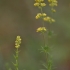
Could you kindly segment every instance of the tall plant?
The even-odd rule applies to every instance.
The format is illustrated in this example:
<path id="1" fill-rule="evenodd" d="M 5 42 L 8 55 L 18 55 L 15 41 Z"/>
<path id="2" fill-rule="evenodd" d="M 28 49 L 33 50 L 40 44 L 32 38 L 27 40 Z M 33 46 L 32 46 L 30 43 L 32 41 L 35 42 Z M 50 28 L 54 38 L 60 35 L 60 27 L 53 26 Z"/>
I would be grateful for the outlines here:
<path id="1" fill-rule="evenodd" d="M 36 31 L 37 32 L 41 33 L 43 37 L 43 46 L 41 48 L 41 52 L 44 52 L 45 53 L 47 57 L 47 61 L 46 64 L 43 64 L 47 70 L 52 70 L 52 64 L 53 66 L 52 62 L 52 58 L 50 53 L 50 49 L 51 50 L 49 45 L 49 41 L 52 35 L 52 33 L 51 28 L 47 29 L 45 26 L 45 23 L 48 22 L 51 27 L 51 25 L 54 21 L 55 23 L 55 19 L 51 18 L 53 17 L 47 16 L 49 15 L 43 12 L 43 7 L 47 6 L 45 5 L 47 4 L 43 1 L 45 0 L 35 0 L 34 6 L 37 7 L 39 8 L 37 9 L 41 9 L 40 10 L 39 14 L 38 12 L 35 18 L 37 19 L 41 19 L 43 22 L 42 23 L 42 27 L 38 27 Z M 55 11 L 54 6 L 57 6 L 57 0 L 48 0 L 49 4 L 50 8 L 51 6 L 51 11 L 52 13 L 56 12 L 56 9 Z M 45 35 L 47 32 L 47 39 L 46 39 Z M 47 40 L 47 42 L 45 41 Z"/>

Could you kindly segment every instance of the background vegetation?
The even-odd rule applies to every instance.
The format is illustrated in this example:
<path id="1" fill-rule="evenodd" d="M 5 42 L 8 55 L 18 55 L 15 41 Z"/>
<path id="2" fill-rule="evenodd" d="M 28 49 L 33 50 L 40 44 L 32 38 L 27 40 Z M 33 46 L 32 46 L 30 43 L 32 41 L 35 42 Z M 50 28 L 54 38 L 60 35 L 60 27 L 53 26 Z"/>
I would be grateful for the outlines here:
<path id="1" fill-rule="evenodd" d="M 6 68 L 5 64 L 8 62 L 9 62 L 9 66 L 13 68 L 13 66 L 11 62 L 14 61 L 13 54 L 15 49 L 14 45 L 15 47 L 15 40 L 17 35 L 20 35 L 22 39 L 22 43 L 20 48 L 21 52 L 19 54 L 19 64 L 20 62 L 19 69 L 22 70 L 22 69 L 29 70 L 40 70 L 41 68 L 45 68 L 41 65 L 41 61 L 44 60 L 45 60 L 45 56 L 41 54 L 39 50 L 42 47 L 40 47 L 42 40 L 42 39 L 38 33 L 36 33 L 36 29 L 41 25 L 41 21 L 39 19 L 38 21 L 34 18 L 37 13 L 39 10 L 33 6 L 34 2 L 34 0 L 0 0 L 0 69 L 2 70 L 6 70 Z M 56 21 L 52 26 L 52 30 L 54 31 L 55 35 L 52 39 L 51 42 L 51 44 L 53 44 L 52 48 L 52 52 L 54 64 L 54 68 L 56 68 L 53 70 L 69 70 L 70 68 L 70 0 L 58 0 L 58 6 L 56 8 L 57 11 L 54 15 L 54 17 Z M 49 6 L 48 6 L 43 10 L 46 12 L 50 15 L 52 15 L 48 12 L 50 12 Z M 47 0 L 45 0 L 45 1 L 48 5 Z M 49 29 L 49 26 L 47 24 L 44 26 L 48 26 Z"/>

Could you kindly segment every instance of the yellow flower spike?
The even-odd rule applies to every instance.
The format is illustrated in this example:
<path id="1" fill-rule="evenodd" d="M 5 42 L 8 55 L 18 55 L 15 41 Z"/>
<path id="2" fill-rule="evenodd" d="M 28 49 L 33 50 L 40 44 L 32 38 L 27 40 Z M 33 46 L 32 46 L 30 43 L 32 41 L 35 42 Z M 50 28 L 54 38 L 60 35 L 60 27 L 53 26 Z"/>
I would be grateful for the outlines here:
<path id="1" fill-rule="evenodd" d="M 15 43 L 15 48 L 19 49 L 17 48 L 19 48 L 21 43 L 21 39 L 20 36 L 17 36 Z"/>
<path id="2" fill-rule="evenodd" d="M 48 30 L 44 27 L 39 27 L 36 32 L 46 32 Z"/>

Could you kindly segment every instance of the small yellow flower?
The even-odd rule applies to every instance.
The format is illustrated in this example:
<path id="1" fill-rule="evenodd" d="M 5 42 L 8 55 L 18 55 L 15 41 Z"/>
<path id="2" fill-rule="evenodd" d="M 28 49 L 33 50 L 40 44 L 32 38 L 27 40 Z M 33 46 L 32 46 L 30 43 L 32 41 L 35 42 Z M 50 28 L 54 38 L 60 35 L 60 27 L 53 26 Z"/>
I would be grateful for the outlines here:
<path id="1" fill-rule="evenodd" d="M 50 21 L 51 18 L 49 17 L 44 17 L 43 20 L 46 21 Z"/>
<path id="2" fill-rule="evenodd" d="M 54 22 L 55 22 L 55 20 L 49 17 L 44 17 L 43 20 L 51 23 Z"/>
<path id="3" fill-rule="evenodd" d="M 38 19 L 41 17 L 39 16 L 37 16 L 34 18 Z"/>
<path id="4" fill-rule="evenodd" d="M 42 13 L 43 18 L 44 17 L 48 15 L 46 13 Z"/>
<path id="5" fill-rule="evenodd" d="M 47 31 L 45 27 L 39 27 L 36 32 L 46 32 Z"/>
<path id="6" fill-rule="evenodd" d="M 39 6 L 41 4 L 37 3 L 34 3 L 34 6 Z"/>
<path id="7" fill-rule="evenodd" d="M 53 13 L 54 12 L 55 14 L 56 10 L 55 9 L 51 9 Z"/>
<path id="8" fill-rule="evenodd" d="M 40 13 L 39 12 L 35 18 L 38 19 L 43 15 Z"/>
<path id="9" fill-rule="evenodd" d="M 53 22 L 55 22 L 55 20 L 53 19 L 50 20 Z"/>
<path id="10" fill-rule="evenodd" d="M 35 18 L 38 19 L 42 17 L 46 17 L 48 15 L 45 13 L 38 13 Z"/>
<path id="11" fill-rule="evenodd" d="M 51 2 L 51 0 L 48 0 L 48 2 Z"/>
<path id="12" fill-rule="evenodd" d="M 55 6 L 58 6 L 56 2 Z"/>
<path id="13" fill-rule="evenodd" d="M 20 36 L 17 36 L 17 40 L 21 40 Z"/>
<path id="14" fill-rule="evenodd" d="M 57 0 L 48 0 L 48 1 L 50 4 L 48 5 L 52 7 L 57 6 L 57 2 L 58 4 Z"/>
<path id="15" fill-rule="evenodd" d="M 21 39 L 20 36 L 17 36 L 15 43 L 15 48 L 19 48 L 21 43 Z"/>
<path id="16" fill-rule="evenodd" d="M 52 3 L 50 2 L 54 3 L 57 3 L 57 0 L 48 0 L 48 2 Z"/>
<path id="17" fill-rule="evenodd" d="M 42 7 L 46 6 L 46 3 L 42 2 L 45 0 L 35 0 L 34 6 Z"/>
<path id="18" fill-rule="evenodd" d="M 34 0 L 37 2 L 43 2 L 45 0 Z"/>
<path id="19" fill-rule="evenodd" d="M 46 6 L 46 3 L 41 3 L 41 7 L 42 7 Z"/>
<path id="20" fill-rule="evenodd" d="M 41 0 L 42 3 L 44 0 Z"/>
<path id="21" fill-rule="evenodd" d="M 57 0 L 54 0 L 51 2 L 58 3 Z"/>

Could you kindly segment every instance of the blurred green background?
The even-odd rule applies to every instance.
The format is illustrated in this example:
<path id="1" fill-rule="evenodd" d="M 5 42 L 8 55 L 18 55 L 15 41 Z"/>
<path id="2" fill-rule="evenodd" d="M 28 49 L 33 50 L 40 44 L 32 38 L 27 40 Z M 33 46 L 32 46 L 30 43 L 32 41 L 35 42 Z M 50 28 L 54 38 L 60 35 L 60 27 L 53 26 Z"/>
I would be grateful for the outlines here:
<path id="1" fill-rule="evenodd" d="M 39 70 L 43 68 L 45 68 L 41 65 L 43 64 L 41 63 L 46 61 L 45 56 L 42 52 L 41 54 L 39 49 L 41 49 L 42 41 L 42 36 L 38 33 L 36 33 L 36 29 L 40 26 L 42 26 L 42 22 L 40 20 L 36 20 L 35 17 L 38 12 L 40 12 L 37 7 L 35 7 L 33 6 L 34 2 L 34 0 L 0 0 L 0 70 L 7 70 L 5 65 L 7 64 L 5 63 L 9 63 L 9 67 L 10 67 L 14 70 L 12 63 L 12 61 L 15 62 L 14 57 L 13 59 L 13 54 L 16 54 L 14 53 L 15 47 L 14 47 L 16 36 L 19 35 L 20 35 L 22 39 L 22 43 L 20 48 L 21 52 L 19 54 L 19 70 Z M 55 31 L 54 32 L 55 36 L 54 35 L 50 41 L 50 44 L 52 49 L 52 53 L 51 53 L 53 61 L 53 69 L 51 70 L 70 70 L 70 0 L 58 0 L 58 6 L 54 8 L 58 11 L 53 15 L 53 18 L 55 18 L 56 22 L 51 25 L 51 30 Z M 48 5 L 47 0 L 44 1 L 47 3 L 47 7 L 43 8 L 44 12 L 45 12 L 50 16 L 51 16 L 50 9 L 50 7 Z M 49 28 L 48 24 L 46 22 L 45 26 L 48 28 Z"/>

